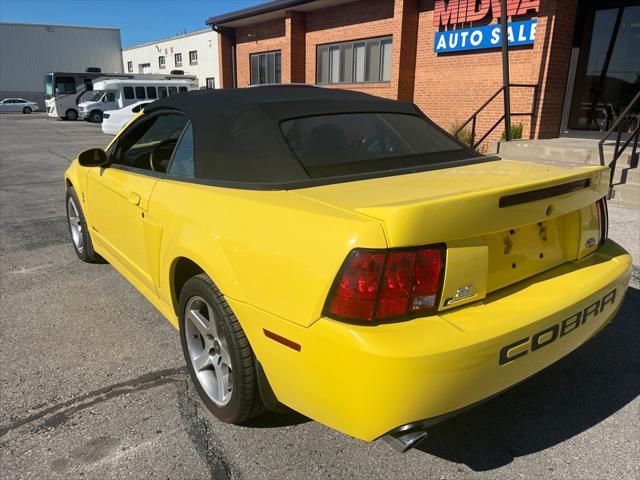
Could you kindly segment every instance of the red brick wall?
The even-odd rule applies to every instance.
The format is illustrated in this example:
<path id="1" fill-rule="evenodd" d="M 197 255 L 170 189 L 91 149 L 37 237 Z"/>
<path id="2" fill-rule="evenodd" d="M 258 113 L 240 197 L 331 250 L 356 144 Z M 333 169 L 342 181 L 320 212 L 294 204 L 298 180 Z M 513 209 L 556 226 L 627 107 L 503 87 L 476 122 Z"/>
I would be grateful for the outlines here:
<path id="1" fill-rule="evenodd" d="M 394 16 L 394 0 L 365 0 L 327 8 L 307 13 L 306 33 L 306 83 L 316 84 L 316 49 L 318 45 L 392 35 L 395 27 Z M 391 82 L 381 83 L 326 85 L 330 88 L 343 88 L 361 91 L 375 95 L 390 98 L 396 98 L 396 90 Z M 396 47 L 394 42 L 392 56 L 395 62 L 396 54 Z"/>
<path id="2" fill-rule="evenodd" d="M 433 49 L 435 33 L 434 22 L 434 0 L 421 0 L 419 19 L 414 102 L 436 122 L 448 130 L 454 123 L 466 120 L 502 85 L 501 54 L 500 50 L 453 53 L 436 55 Z M 510 83 L 538 84 L 539 99 L 537 113 L 533 120 L 533 129 L 530 117 L 512 117 L 512 124 L 522 122 L 524 126 L 523 138 L 558 136 L 575 18 L 576 0 L 542 0 L 539 14 L 536 41 L 533 47 L 515 47 L 510 52 Z M 482 136 L 503 114 L 503 98 L 500 94 L 483 112 L 478 119 L 477 132 Z M 511 112 L 530 112 L 532 99 L 532 89 L 512 88 L 511 93 Z M 489 141 L 498 140 L 505 128 L 500 127 L 489 137 Z"/>
<path id="3" fill-rule="evenodd" d="M 277 19 L 248 26 L 238 27 L 236 31 L 237 87 L 245 87 L 250 85 L 250 54 L 278 50 L 282 50 L 282 82 L 290 82 L 289 77 L 284 73 L 290 71 L 287 56 L 289 52 L 285 35 L 285 24 L 284 19 Z"/>
<path id="4" fill-rule="evenodd" d="M 285 21 L 285 26 L 286 36 L 288 40 L 287 46 L 288 55 L 284 63 L 287 69 L 286 78 L 293 83 L 305 83 L 306 79 L 306 18 L 304 13 L 292 11 L 294 12 L 288 12 Z M 283 82 L 285 76 L 283 73 Z"/>

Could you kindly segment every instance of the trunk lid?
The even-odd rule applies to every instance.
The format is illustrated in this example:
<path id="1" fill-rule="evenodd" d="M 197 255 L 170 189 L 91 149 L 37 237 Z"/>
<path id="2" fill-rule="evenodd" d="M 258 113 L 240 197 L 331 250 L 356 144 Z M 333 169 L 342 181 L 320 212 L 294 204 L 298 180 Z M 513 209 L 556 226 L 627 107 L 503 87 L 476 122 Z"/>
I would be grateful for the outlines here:
<path id="1" fill-rule="evenodd" d="M 295 190 L 295 194 L 345 210 L 359 213 L 381 222 L 390 248 L 443 243 L 448 247 L 441 310 L 482 298 L 486 294 L 587 254 L 596 249 L 588 240 L 598 236 L 596 201 L 606 195 L 608 171 L 605 167 L 587 167 L 571 169 L 506 160 L 498 160 L 479 164 Z"/>

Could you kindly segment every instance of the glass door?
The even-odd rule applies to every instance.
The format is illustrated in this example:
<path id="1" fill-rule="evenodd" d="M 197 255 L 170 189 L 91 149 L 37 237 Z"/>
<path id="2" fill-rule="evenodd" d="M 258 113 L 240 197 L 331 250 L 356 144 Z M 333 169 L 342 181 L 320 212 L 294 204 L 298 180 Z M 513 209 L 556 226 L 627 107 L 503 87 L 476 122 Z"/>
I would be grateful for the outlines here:
<path id="1" fill-rule="evenodd" d="M 563 134 L 570 136 L 600 137 L 610 128 L 640 89 L 640 1 L 591 1 L 581 2 L 576 26 L 577 30 L 572 54 L 571 71 L 565 103 L 562 126 Z M 623 118 L 625 131 L 631 132 L 640 122 L 640 106 Z"/>

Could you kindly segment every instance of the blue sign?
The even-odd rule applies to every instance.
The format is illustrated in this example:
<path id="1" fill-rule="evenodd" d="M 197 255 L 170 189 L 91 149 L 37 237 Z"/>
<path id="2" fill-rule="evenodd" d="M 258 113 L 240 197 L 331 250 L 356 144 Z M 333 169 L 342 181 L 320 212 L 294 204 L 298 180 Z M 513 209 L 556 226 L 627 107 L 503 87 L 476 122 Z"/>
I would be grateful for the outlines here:
<path id="1" fill-rule="evenodd" d="M 473 28 L 436 32 L 435 38 L 434 49 L 435 53 L 442 53 L 494 48 L 501 47 L 502 43 L 501 38 L 501 29 L 500 25 L 489 25 Z M 509 46 L 530 45 L 534 43 L 537 29 L 537 20 L 522 21 L 514 22 L 508 24 L 508 32 Z"/>

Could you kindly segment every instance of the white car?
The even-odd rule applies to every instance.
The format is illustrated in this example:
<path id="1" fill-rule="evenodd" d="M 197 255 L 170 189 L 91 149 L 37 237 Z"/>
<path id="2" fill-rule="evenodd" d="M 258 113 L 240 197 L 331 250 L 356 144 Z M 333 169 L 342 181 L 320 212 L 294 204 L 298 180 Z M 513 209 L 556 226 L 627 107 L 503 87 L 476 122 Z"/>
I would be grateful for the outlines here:
<path id="1" fill-rule="evenodd" d="M 104 134 L 112 135 L 116 135 L 143 107 L 152 102 L 146 101 L 141 101 L 117 110 L 111 110 L 103 112 L 102 130 Z"/>
<path id="2" fill-rule="evenodd" d="M 29 114 L 33 112 L 39 110 L 37 103 L 33 102 L 20 98 L 6 98 L 0 102 L 0 112 L 21 112 L 25 114 Z"/>

